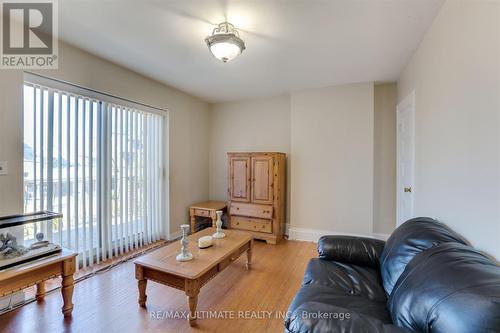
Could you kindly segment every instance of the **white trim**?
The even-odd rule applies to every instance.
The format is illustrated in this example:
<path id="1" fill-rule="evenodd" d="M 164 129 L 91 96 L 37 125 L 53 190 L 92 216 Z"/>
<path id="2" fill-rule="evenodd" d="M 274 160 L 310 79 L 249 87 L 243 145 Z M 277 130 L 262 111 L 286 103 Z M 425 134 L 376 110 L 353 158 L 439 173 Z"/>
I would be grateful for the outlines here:
<path id="1" fill-rule="evenodd" d="M 415 182 L 415 120 L 415 105 L 416 99 L 415 94 L 415 90 L 412 90 L 397 106 L 396 110 L 397 116 L 396 126 L 398 126 L 400 117 L 401 110 L 405 110 L 406 108 L 410 108 L 411 124 L 411 135 L 412 137 L 411 148 L 412 168 L 410 178 L 411 179 L 410 184 L 412 192 L 411 195 L 411 203 L 410 205 L 411 217 L 414 217 L 415 197 L 415 193 L 416 189 Z M 400 208 L 402 199 L 401 196 L 401 188 L 406 185 L 402 183 L 400 171 L 401 171 L 400 166 L 400 132 L 397 127 L 396 132 L 397 147 L 396 152 L 396 168 L 397 172 L 396 187 L 396 226 L 400 226 L 404 221 L 401 220 Z"/>
<path id="2" fill-rule="evenodd" d="M 301 228 L 289 227 L 289 239 L 292 240 L 308 241 L 317 242 L 320 237 L 326 235 L 342 235 L 360 237 L 367 237 L 374 238 L 382 240 L 386 240 L 389 236 L 388 234 L 378 233 L 362 234 L 358 234 L 327 230 L 311 229 L 305 228 Z"/>
<path id="3" fill-rule="evenodd" d="M 383 233 L 373 233 L 370 235 L 372 235 L 371 237 L 378 239 L 384 240 L 385 241 L 389 238 L 391 234 Z"/>
<path id="4" fill-rule="evenodd" d="M 284 235 L 288 236 L 289 235 L 290 225 L 289 223 L 285 223 L 285 226 Z"/>

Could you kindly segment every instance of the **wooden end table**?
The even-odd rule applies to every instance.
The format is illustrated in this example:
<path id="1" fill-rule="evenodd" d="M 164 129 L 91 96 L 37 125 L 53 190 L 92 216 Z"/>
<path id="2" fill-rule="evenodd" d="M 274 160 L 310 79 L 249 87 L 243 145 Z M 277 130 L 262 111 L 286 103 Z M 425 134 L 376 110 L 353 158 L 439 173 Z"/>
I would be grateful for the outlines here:
<path id="1" fill-rule="evenodd" d="M 138 302 L 140 306 L 145 307 L 147 297 L 146 293 L 147 279 L 184 291 L 187 295 L 189 310 L 189 325 L 194 326 L 196 322 L 197 299 L 201 287 L 235 260 L 242 254 L 246 252 L 247 256 L 247 270 L 250 266 L 252 258 L 253 238 L 250 233 L 234 230 L 224 230 L 226 237 L 222 239 L 214 239 L 214 246 L 202 250 L 197 247 L 197 239 L 203 236 L 211 235 L 215 232 L 215 228 L 208 228 L 188 236 L 189 243 L 188 248 L 195 258 L 190 261 L 180 262 L 175 259 L 180 250 L 180 244 L 176 242 L 144 255 L 135 261 L 135 275 L 138 282 L 139 295 Z"/>
<path id="2" fill-rule="evenodd" d="M 62 291 L 63 303 L 62 312 L 65 317 L 70 317 L 73 309 L 72 297 L 74 288 L 74 280 L 73 275 L 76 270 L 76 252 L 63 248 L 60 253 L 41 259 L 15 267 L 10 268 L 0 272 L 0 298 L 37 284 L 36 297 L 37 301 L 43 301 L 46 293 L 45 288 L 45 281 L 58 276 L 62 277 Z"/>
<path id="3" fill-rule="evenodd" d="M 223 201 L 205 201 L 207 202 L 196 203 L 198 204 L 191 205 L 189 210 L 190 212 L 190 216 L 191 232 L 195 232 L 196 222 L 196 216 L 203 217 L 210 217 L 212 221 L 212 227 L 215 227 L 215 223 L 217 219 L 216 210 L 227 211 L 227 203 Z"/>

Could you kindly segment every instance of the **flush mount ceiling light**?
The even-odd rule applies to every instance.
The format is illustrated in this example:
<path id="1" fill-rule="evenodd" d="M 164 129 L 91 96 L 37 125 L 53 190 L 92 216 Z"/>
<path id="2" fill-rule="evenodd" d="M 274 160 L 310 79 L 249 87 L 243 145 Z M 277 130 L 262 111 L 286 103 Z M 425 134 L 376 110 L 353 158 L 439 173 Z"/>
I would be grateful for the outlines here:
<path id="1" fill-rule="evenodd" d="M 245 48 L 245 44 L 243 40 L 239 37 L 239 33 L 232 24 L 227 22 L 223 22 L 218 25 L 218 27 L 213 30 L 212 35 L 205 38 L 205 41 L 211 52 L 215 57 L 225 63 L 235 58 L 242 53 Z"/>

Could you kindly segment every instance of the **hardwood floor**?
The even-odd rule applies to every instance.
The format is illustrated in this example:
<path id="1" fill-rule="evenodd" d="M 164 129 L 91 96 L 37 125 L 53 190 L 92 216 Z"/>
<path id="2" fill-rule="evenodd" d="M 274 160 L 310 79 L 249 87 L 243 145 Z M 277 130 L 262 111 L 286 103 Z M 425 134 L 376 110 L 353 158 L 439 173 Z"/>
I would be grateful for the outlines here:
<path id="1" fill-rule="evenodd" d="M 134 266 L 132 262 L 123 263 L 109 271 L 87 279 L 75 285 L 73 300 L 74 306 L 73 317 L 65 320 L 61 314 L 62 299 L 59 291 L 48 294 L 43 303 L 33 303 L 0 316 L 0 331 L 16 333 L 27 332 L 83 332 L 87 333 L 108 332 L 238 332 L 283 332 L 283 318 L 279 317 L 287 310 L 289 304 L 300 285 L 309 258 L 317 256 L 315 244 L 306 242 L 284 241 L 277 245 L 269 245 L 256 240 L 254 250 L 252 267 L 248 272 L 245 268 L 246 256 L 241 257 L 202 288 L 198 298 L 198 311 L 212 311 L 211 316 L 224 314 L 235 318 L 199 318 L 196 327 L 191 328 L 185 318 L 164 318 L 174 311 L 179 311 L 180 316 L 188 310 L 185 293 L 153 282 L 147 284 L 147 309 L 139 307 L 137 301 L 138 295 L 137 282 L 134 276 Z"/>

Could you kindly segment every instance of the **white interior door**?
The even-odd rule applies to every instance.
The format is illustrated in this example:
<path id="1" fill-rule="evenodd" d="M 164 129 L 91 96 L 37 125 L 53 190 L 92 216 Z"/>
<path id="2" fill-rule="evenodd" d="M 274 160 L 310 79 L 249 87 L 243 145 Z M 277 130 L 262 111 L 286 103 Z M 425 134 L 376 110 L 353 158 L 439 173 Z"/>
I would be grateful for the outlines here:
<path id="1" fill-rule="evenodd" d="M 414 170 L 415 132 L 414 128 L 415 100 L 415 92 L 413 91 L 397 105 L 397 227 L 401 224 L 414 216 L 414 197 L 415 193 L 414 182 Z"/>

